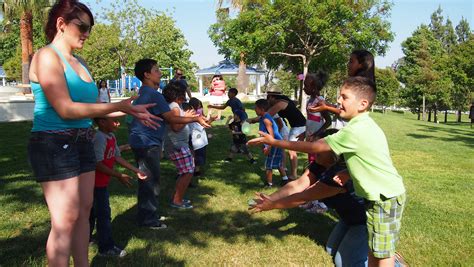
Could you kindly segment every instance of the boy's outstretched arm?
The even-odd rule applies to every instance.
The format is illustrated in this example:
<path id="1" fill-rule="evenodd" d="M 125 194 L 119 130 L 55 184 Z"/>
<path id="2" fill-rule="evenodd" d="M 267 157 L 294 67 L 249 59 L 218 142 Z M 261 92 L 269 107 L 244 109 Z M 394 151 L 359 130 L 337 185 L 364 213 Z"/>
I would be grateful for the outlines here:
<path id="1" fill-rule="evenodd" d="M 222 110 L 226 108 L 227 106 L 227 104 L 222 104 L 224 105 L 209 105 L 207 106 L 208 110 L 210 108 Z"/>
<path id="2" fill-rule="evenodd" d="M 314 142 L 297 141 L 275 140 L 272 136 L 261 131 L 259 131 L 260 137 L 249 140 L 247 144 L 250 145 L 268 144 L 268 145 L 290 150 L 302 152 L 307 153 L 314 153 L 327 152 L 331 151 L 331 149 L 324 139 L 319 139 L 318 141 Z"/>
<path id="3" fill-rule="evenodd" d="M 340 193 L 342 193 L 346 190 L 343 188 L 335 187 L 327 185 L 321 182 L 316 182 L 313 186 L 301 192 L 290 195 L 286 197 L 271 201 L 270 197 L 262 193 L 257 193 L 257 204 L 251 208 L 251 212 L 258 212 L 270 210 L 275 209 L 284 209 L 296 207 L 309 201 L 322 199 L 333 196 Z"/>
<path id="4" fill-rule="evenodd" d="M 97 170 L 107 175 L 115 177 L 123 184 L 128 187 L 131 187 L 132 184 L 130 182 L 131 178 L 129 175 L 121 173 L 110 168 L 101 162 L 97 162 L 96 166 L 96 170 Z"/>
<path id="5" fill-rule="evenodd" d="M 134 166 L 121 157 L 116 157 L 116 162 L 125 168 L 137 174 L 138 178 L 142 180 L 147 178 L 147 177 L 146 173 L 145 173 Z"/>

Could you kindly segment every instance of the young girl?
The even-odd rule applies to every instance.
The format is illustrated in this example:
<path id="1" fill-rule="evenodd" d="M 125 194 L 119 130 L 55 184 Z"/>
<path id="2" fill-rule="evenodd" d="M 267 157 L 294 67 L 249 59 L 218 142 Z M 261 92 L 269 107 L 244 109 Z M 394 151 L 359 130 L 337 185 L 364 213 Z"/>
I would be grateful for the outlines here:
<path id="1" fill-rule="evenodd" d="M 107 89 L 107 84 L 105 80 L 101 80 L 99 83 L 98 90 L 99 98 L 99 102 L 103 103 L 107 103 L 111 102 L 110 92 L 108 88 Z"/>
<path id="2" fill-rule="evenodd" d="M 375 82 L 375 68 L 374 57 L 369 51 L 365 50 L 354 50 L 351 54 L 347 65 L 348 71 L 348 76 L 351 77 L 360 76 L 368 78 Z M 335 128 L 339 129 L 345 126 L 346 123 L 338 117 L 340 110 L 338 107 L 328 104 L 324 101 L 320 101 L 320 102 L 312 106 L 308 106 L 307 110 L 311 112 L 317 112 L 328 111 L 337 115 L 336 119 L 333 123 L 332 128 Z"/>
<path id="3" fill-rule="evenodd" d="M 173 161 L 177 169 L 179 177 L 176 182 L 175 192 L 170 205 L 175 208 L 182 209 L 192 209 L 193 207 L 190 201 L 183 198 L 186 191 L 193 176 L 195 167 L 193 155 L 189 146 L 189 140 L 190 130 L 187 124 L 182 124 L 172 123 L 167 125 L 167 134 L 165 137 L 165 149 L 168 153 L 169 158 Z M 185 101 L 186 88 L 180 82 L 171 82 L 163 89 L 163 96 L 169 104 L 169 108 L 174 115 L 184 117 L 185 113 L 180 107 Z"/>

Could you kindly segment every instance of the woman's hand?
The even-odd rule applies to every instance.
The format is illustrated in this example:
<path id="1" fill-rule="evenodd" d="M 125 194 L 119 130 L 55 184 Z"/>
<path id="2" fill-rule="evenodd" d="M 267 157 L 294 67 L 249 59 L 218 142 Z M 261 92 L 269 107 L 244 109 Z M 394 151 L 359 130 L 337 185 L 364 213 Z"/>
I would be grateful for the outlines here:
<path id="1" fill-rule="evenodd" d="M 131 115 L 137 118 L 144 125 L 153 129 L 156 129 L 161 126 L 155 121 L 161 121 L 162 119 L 150 113 L 147 109 L 156 105 L 156 103 L 144 104 L 136 105 L 132 105 L 132 101 L 138 97 L 134 96 L 120 102 L 121 106 L 120 111 Z"/>
<path id="2" fill-rule="evenodd" d="M 272 144 L 275 140 L 274 137 L 268 134 L 261 131 L 259 131 L 259 133 L 261 137 L 255 138 L 248 141 L 247 144 L 253 146 L 261 144 L 265 144 L 272 145 Z"/>

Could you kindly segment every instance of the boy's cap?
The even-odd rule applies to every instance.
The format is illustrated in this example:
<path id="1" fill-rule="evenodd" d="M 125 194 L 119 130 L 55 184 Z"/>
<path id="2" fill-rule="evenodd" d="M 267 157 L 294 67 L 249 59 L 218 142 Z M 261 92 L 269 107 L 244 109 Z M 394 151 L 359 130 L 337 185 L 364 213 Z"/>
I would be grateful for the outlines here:
<path id="1" fill-rule="evenodd" d="M 265 92 L 268 94 L 266 95 L 280 95 L 282 94 L 281 89 L 273 88 L 275 89 L 273 89 L 270 91 Z"/>

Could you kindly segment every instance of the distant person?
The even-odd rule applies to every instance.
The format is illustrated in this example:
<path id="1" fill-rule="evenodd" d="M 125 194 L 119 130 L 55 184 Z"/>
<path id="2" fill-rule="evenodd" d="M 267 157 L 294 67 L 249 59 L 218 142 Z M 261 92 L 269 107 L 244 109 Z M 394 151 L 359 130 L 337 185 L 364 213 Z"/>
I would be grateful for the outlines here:
<path id="1" fill-rule="evenodd" d="M 224 104 L 224 97 L 226 90 L 226 85 L 222 75 L 214 75 L 211 81 L 210 100 L 210 105 L 213 106 L 219 106 L 223 104 Z M 210 119 L 214 110 L 216 110 L 212 108 L 208 109 L 207 119 Z M 220 120 L 222 119 L 221 115 L 222 111 L 221 109 L 217 109 L 217 119 Z"/>
<path id="2" fill-rule="evenodd" d="M 102 81 L 99 81 L 98 91 L 99 97 L 99 102 L 103 103 L 107 103 L 111 102 L 110 90 L 109 89 L 107 86 L 107 82 L 104 80 L 100 80 Z"/>
<path id="3" fill-rule="evenodd" d="M 94 134 L 91 118 L 100 117 L 112 112 L 121 111 L 136 117 L 139 124 L 155 127 L 159 118 L 149 113 L 147 109 L 152 107 L 156 104 L 132 105 L 132 98 L 114 103 L 98 103 L 98 89 L 84 60 L 73 53 L 77 50 L 81 49 L 88 38 L 94 24 L 94 19 L 92 13 L 87 6 L 80 2 L 72 0 L 57 1 L 50 9 L 45 27 L 45 33 L 48 45 L 38 50 L 32 58 L 29 73 L 32 91 L 35 97 L 33 125 L 28 146 L 28 156 L 36 181 L 40 183 L 49 210 L 51 221 L 51 228 L 46 246 L 47 262 L 48 266 L 69 266 L 71 254 L 74 266 L 88 266 L 89 218 L 92 205 L 96 163 L 92 139 Z"/>
<path id="4" fill-rule="evenodd" d="M 474 122 L 474 103 L 473 104 L 472 103 L 470 107 L 469 118 L 471 119 L 471 123 L 470 126 L 472 129 L 472 125 Z"/>
<path id="5" fill-rule="evenodd" d="M 236 88 L 231 88 L 228 90 L 228 94 L 229 100 L 225 103 L 221 105 L 207 105 L 208 109 L 212 109 L 223 110 L 228 107 L 230 107 L 232 111 L 233 115 L 234 114 L 238 111 L 242 111 L 242 118 L 239 118 L 243 121 L 246 121 L 248 118 L 248 116 L 242 103 L 237 97 L 238 91 Z M 228 122 L 231 119 L 229 118 Z"/>
<path id="6" fill-rule="evenodd" d="M 91 236 L 96 225 L 97 241 L 100 256 L 124 257 L 127 253 L 124 249 L 117 246 L 112 237 L 111 212 L 108 187 L 111 177 L 115 177 L 123 184 L 128 187 L 132 186 L 129 180 L 133 177 L 113 169 L 116 162 L 123 167 L 135 173 L 139 179 L 143 179 L 147 178 L 145 173 L 139 170 L 121 157 L 120 150 L 114 133 L 120 125 L 118 117 L 123 115 L 120 113 L 114 113 L 106 116 L 94 119 L 95 124 L 99 127 L 93 140 L 96 159 L 95 181 L 93 206 L 90 213 L 90 234 Z"/>
<path id="7" fill-rule="evenodd" d="M 227 158 L 223 160 L 227 162 L 232 162 L 235 154 L 240 153 L 246 155 L 249 160 L 250 164 L 255 164 L 256 162 L 251 153 L 248 149 L 247 144 L 247 139 L 246 134 L 242 132 L 242 123 L 246 121 L 241 119 L 247 116 L 245 112 L 241 110 L 238 110 L 234 113 L 232 122 L 228 126 L 231 131 L 232 137 L 232 144 Z"/>
<path id="8" fill-rule="evenodd" d="M 176 81 L 182 84 L 186 89 L 186 93 L 188 97 L 188 99 L 190 99 L 192 98 L 192 94 L 191 93 L 190 88 L 186 80 L 186 78 L 184 75 L 183 70 L 177 68 L 174 77 L 169 81 Z"/>
<path id="9" fill-rule="evenodd" d="M 263 148 L 263 154 L 266 156 L 265 161 L 265 172 L 266 178 L 265 187 L 269 188 L 273 186 L 273 170 L 278 169 L 282 178 L 282 185 L 285 185 L 288 181 L 285 168 L 282 165 L 282 160 L 284 151 L 280 148 L 271 146 L 265 144 Z M 271 116 L 267 111 L 269 108 L 269 104 L 267 100 L 263 99 L 258 99 L 255 104 L 255 111 L 257 115 L 260 119 L 259 124 L 259 130 L 266 133 L 271 136 L 277 140 L 283 140 L 279 132 L 278 127 L 276 123 Z"/>

